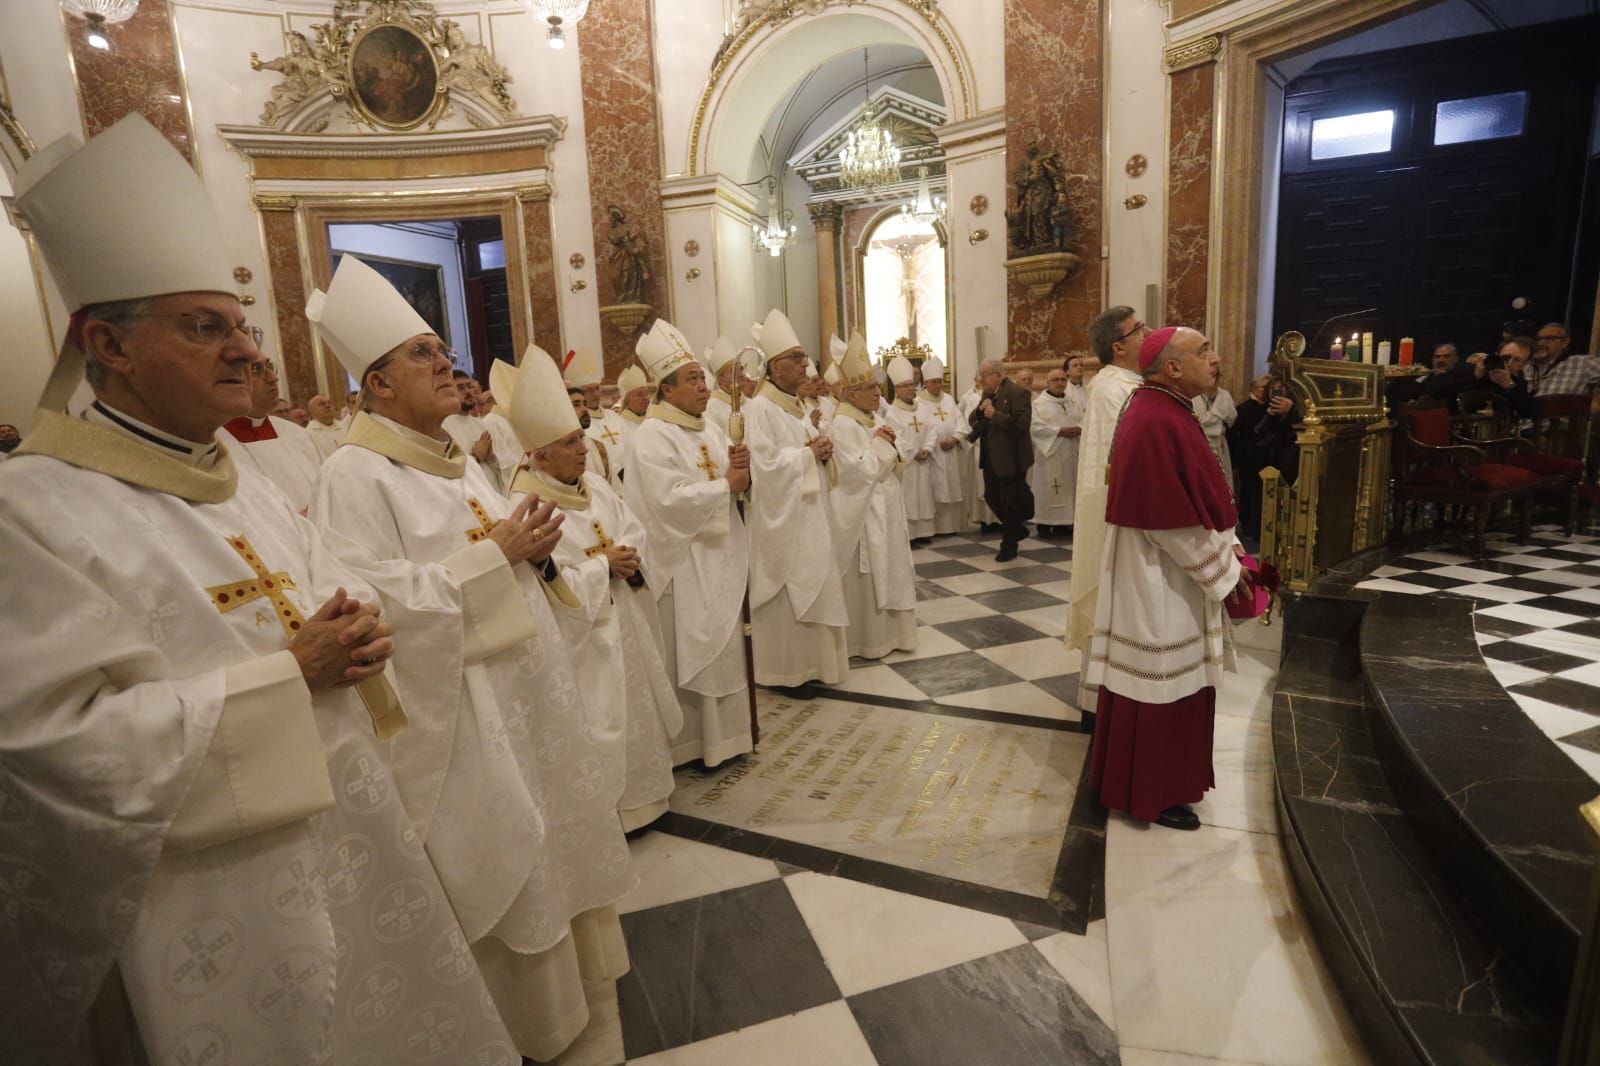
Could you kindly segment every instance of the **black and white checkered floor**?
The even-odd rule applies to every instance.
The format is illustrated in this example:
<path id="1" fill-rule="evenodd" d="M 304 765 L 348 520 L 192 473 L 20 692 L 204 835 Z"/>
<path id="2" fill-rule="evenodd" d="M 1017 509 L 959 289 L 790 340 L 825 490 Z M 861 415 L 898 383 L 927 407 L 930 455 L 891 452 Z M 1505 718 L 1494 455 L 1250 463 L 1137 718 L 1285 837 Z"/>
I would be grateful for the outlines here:
<path id="1" fill-rule="evenodd" d="M 1479 603 L 1474 613 L 1478 641 L 1486 665 L 1532 720 L 1596 780 L 1600 782 L 1600 537 L 1564 535 L 1557 527 L 1537 527 L 1529 544 L 1517 544 L 1509 534 L 1490 534 L 1487 557 L 1476 560 L 1446 551 L 1423 551 L 1395 559 L 1373 570 L 1356 588 L 1410 594 L 1437 594 L 1470 597 Z"/>
<path id="2" fill-rule="evenodd" d="M 958 885 L 947 897 L 925 891 L 913 869 L 879 879 L 816 861 L 830 853 L 725 826 L 689 831 L 689 819 L 672 815 L 631 842 L 642 884 L 621 906 L 633 969 L 611 990 L 595 988 L 591 1028 L 559 1061 L 565 1066 L 643 1062 L 655 1066 L 789 1066 L 958 1063 L 968 1066 L 1118 1062 L 1103 908 L 1103 822 L 1091 872 L 1095 909 L 1070 932 L 1020 920 L 1004 906 L 1004 892 L 984 902 L 972 897 L 987 890 Z M 1065 542 L 1028 540 L 1016 561 L 995 564 L 996 536 L 945 536 L 913 554 L 919 577 L 919 648 L 874 665 L 857 661 L 843 686 L 816 691 L 825 701 L 857 701 L 961 721 L 1033 721 L 1043 733 L 1076 735 L 1075 674 L 1061 645 L 1071 553 Z M 796 697 L 762 690 L 763 711 Z"/>

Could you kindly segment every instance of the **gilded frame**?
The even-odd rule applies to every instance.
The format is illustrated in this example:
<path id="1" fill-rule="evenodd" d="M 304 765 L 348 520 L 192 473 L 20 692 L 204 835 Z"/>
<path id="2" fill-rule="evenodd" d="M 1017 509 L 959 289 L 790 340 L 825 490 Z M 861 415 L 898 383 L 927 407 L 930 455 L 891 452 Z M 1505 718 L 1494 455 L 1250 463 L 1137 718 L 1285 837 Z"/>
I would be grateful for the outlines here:
<path id="1" fill-rule="evenodd" d="M 409 130 L 422 125 L 438 113 L 448 97 L 448 89 L 444 84 L 438 56 L 429 43 L 416 29 L 401 23 L 380 22 L 363 28 L 353 39 L 349 51 L 346 70 L 350 106 L 365 120 L 381 130 Z M 416 115 L 397 122 L 386 119 L 377 114 L 364 96 L 362 85 L 357 76 L 357 65 L 362 56 L 363 48 L 372 37 L 380 32 L 387 34 L 400 34 L 410 39 L 416 51 L 426 56 L 431 74 L 433 88 L 426 105 Z"/>

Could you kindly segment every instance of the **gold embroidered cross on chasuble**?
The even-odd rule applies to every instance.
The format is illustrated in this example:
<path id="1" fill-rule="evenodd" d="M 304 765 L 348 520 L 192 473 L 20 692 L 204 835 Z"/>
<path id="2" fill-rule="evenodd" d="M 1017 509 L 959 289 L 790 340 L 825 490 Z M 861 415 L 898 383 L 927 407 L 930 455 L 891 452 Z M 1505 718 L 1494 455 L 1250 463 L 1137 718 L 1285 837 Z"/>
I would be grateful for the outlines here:
<path id="1" fill-rule="evenodd" d="M 466 502 L 479 523 L 479 528 L 467 530 L 465 534 L 469 543 L 477 543 L 486 538 L 492 531 L 495 523 L 491 520 L 478 499 L 474 497 L 469 497 Z"/>
<path id="2" fill-rule="evenodd" d="M 220 613 L 228 613 L 245 605 L 265 598 L 272 604 L 278 621 L 288 637 L 293 638 L 303 625 L 304 618 L 284 593 L 297 587 L 292 577 L 286 572 L 270 572 L 246 536 L 236 535 L 227 539 L 229 544 L 254 573 L 252 578 L 209 587 L 205 590 Z"/>

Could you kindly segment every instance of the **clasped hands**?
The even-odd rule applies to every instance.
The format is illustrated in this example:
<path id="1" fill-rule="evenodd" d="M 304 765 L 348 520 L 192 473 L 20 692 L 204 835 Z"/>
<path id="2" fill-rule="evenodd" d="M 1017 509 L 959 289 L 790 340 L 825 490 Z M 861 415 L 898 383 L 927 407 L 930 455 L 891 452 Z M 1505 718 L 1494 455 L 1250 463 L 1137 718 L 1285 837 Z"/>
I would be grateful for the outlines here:
<path id="1" fill-rule="evenodd" d="M 311 617 L 303 622 L 287 647 L 297 661 L 308 689 L 313 693 L 333 688 L 354 685 L 381 674 L 387 661 L 393 654 L 393 624 L 380 619 L 380 606 L 352 598 L 341 586 Z"/>
<path id="2" fill-rule="evenodd" d="M 807 445 L 812 451 L 817 460 L 821 462 L 826 462 L 831 458 L 833 447 L 831 440 L 825 436 L 819 435 L 809 441 Z"/>

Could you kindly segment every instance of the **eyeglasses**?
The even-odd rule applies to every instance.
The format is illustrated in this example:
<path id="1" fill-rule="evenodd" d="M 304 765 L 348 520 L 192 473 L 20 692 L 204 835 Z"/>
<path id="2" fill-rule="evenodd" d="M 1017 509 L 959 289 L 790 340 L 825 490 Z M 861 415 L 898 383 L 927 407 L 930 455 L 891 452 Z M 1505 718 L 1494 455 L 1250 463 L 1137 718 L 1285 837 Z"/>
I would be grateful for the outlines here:
<path id="1" fill-rule="evenodd" d="M 1536 339 L 1542 341 L 1552 341 L 1567 340 L 1566 334 L 1546 334 L 1540 333 Z"/>
<path id="2" fill-rule="evenodd" d="M 403 353 L 422 364 L 432 364 L 441 354 L 454 365 L 457 360 L 457 354 L 454 349 L 442 344 L 432 345 L 426 342 L 420 342 Z"/>
<path id="3" fill-rule="evenodd" d="M 249 373 L 255 377 L 264 377 L 271 373 L 275 373 L 275 367 L 273 367 L 270 361 L 265 360 L 251 363 L 249 367 Z"/>
<path id="4" fill-rule="evenodd" d="M 233 333 L 237 331 L 259 348 L 265 334 L 260 327 L 243 324 L 233 324 L 216 314 L 174 313 L 170 314 L 154 314 L 146 317 L 175 319 L 182 322 L 181 331 L 189 340 L 211 347 L 220 348 L 229 342 Z"/>
<path id="5" fill-rule="evenodd" d="M 1148 327 L 1143 321 L 1138 321 L 1130 330 L 1114 338 L 1113 343 L 1119 342 L 1141 332 L 1148 332 Z"/>

